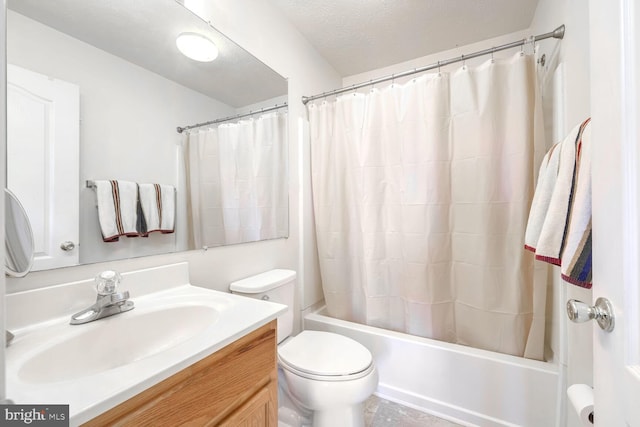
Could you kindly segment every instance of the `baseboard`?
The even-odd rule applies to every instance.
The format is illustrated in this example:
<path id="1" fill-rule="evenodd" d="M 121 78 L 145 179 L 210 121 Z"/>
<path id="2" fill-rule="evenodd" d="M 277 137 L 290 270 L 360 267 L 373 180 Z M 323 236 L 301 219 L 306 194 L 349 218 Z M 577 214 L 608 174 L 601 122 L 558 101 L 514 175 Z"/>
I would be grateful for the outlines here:
<path id="1" fill-rule="evenodd" d="M 374 394 L 381 398 L 406 406 L 467 427 L 521 427 L 514 424 L 475 412 L 453 405 L 400 389 L 381 383 Z"/>

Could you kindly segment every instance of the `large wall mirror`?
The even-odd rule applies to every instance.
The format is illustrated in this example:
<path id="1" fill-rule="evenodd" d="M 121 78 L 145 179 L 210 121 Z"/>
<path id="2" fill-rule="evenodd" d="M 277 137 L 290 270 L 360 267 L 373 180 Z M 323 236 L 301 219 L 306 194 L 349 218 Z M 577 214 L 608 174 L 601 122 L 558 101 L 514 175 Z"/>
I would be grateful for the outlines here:
<path id="1" fill-rule="evenodd" d="M 8 124 L 7 187 L 17 195 L 27 211 L 34 234 L 35 257 L 32 270 L 38 270 L 158 254 L 288 236 L 286 118 L 287 81 L 174 0 L 9 0 L 7 15 L 7 116 Z M 177 50 L 176 39 L 181 33 L 193 33 L 211 40 L 218 49 L 218 57 L 209 63 L 189 59 Z M 175 129 L 218 119 L 231 119 L 180 133 Z"/>

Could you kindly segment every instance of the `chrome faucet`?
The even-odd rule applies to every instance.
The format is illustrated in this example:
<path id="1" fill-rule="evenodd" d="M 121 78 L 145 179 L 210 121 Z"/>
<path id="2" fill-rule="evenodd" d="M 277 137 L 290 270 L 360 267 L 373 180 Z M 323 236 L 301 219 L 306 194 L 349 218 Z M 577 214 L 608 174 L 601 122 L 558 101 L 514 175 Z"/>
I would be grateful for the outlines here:
<path id="1" fill-rule="evenodd" d="M 70 324 L 74 325 L 88 323 L 103 318 L 131 310 L 134 308 L 134 303 L 129 300 L 129 291 L 116 292 L 118 284 L 121 280 L 121 276 L 117 272 L 108 270 L 101 273 L 95 278 L 96 288 L 98 295 L 95 303 L 86 309 L 71 316 Z"/>

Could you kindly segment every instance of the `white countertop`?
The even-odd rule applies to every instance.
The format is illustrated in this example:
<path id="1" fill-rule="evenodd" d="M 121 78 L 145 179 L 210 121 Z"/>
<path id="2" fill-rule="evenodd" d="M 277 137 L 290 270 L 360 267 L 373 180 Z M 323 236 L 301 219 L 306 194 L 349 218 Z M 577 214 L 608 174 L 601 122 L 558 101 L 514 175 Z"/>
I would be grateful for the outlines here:
<path id="1" fill-rule="evenodd" d="M 286 306 L 193 286 L 185 283 L 174 287 L 164 286 L 161 291 L 146 293 L 136 298 L 132 292 L 135 308 L 131 311 L 82 325 L 69 325 L 69 313 L 11 330 L 16 336 L 6 351 L 6 367 L 7 397 L 18 404 L 69 404 L 71 425 L 79 425 L 106 411 L 220 349 L 241 337 L 276 318 L 286 310 Z M 150 312 L 167 308 L 197 306 L 212 307 L 210 321 L 202 325 L 194 336 L 163 344 L 156 353 L 121 364 L 118 353 L 126 352 L 113 336 L 105 338 L 105 328 L 127 321 L 127 316 L 140 316 Z M 114 341 L 114 354 L 107 357 L 114 366 L 68 380 L 61 366 L 69 366 L 69 361 L 92 362 L 83 359 L 90 349 L 79 348 L 72 350 L 74 354 L 62 354 L 48 360 L 44 375 L 35 374 L 25 375 L 26 365 L 44 349 L 51 348 L 63 338 L 68 339 L 81 334 L 91 334 L 95 330 L 95 340 Z"/>

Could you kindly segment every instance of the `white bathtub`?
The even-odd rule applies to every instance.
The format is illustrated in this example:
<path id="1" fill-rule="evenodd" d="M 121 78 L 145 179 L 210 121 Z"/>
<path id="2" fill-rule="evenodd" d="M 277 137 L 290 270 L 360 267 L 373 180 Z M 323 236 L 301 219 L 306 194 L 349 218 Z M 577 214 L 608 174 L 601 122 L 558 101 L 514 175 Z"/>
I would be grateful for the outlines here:
<path id="1" fill-rule="evenodd" d="M 546 427 L 556 425 L 557 401 L 559 375 L 557 365 L 487 351 L 386 330 L 336 319 L 326 315 L 325 309 L 304 316 L 304 328 L 308 329 L 334 332 L 353 338 L 370 349 L 374 356 L 380 377 L 377 395 L 464 425 Z"/>

